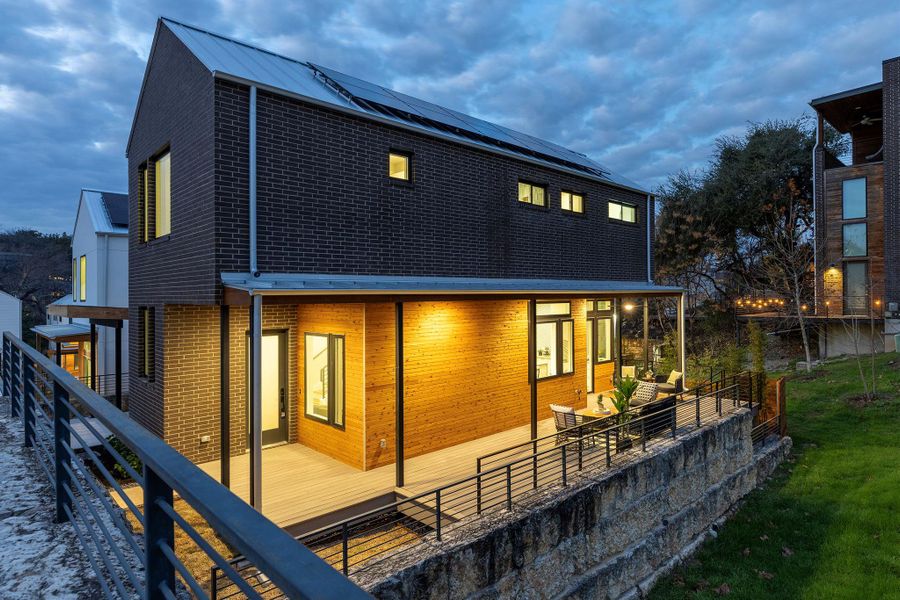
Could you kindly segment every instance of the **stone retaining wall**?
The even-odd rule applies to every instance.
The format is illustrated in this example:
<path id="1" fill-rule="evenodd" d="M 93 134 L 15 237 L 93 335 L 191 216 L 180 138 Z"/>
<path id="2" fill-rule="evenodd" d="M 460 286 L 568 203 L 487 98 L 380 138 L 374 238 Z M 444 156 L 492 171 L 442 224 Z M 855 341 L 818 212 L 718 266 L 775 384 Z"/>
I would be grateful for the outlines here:
<path id="1" fill-rule="evenodd" d="M 358 582 L 377 598 L 616 598 L 640 596 L 661 576 L 701 544 L 711 527 L 725 518 L 740 500 L 766 478 L 790 451 L 790 438 L 772 441 L 755 453 L 750 440 L 751 412 L 743 410 L 676 440 L 668 440 L 643 453 L 635 451 L 633 460 L 616 469 L 585 473 L 571 480 L 569 486 L 548 488 L 530 499 L 527 506 L 515 506 L 512 511 L 476 519 L 445 534 L 441 543 L 430 540 L 405 555 L 381 563 L 355 577 Z"/>

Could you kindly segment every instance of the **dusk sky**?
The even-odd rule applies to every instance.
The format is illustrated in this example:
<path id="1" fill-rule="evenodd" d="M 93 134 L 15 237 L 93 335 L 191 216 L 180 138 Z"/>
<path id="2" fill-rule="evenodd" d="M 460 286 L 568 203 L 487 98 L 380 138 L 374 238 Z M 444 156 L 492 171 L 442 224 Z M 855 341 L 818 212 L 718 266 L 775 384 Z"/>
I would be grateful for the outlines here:
<path id="1" fill-rule="evenodd" d="M 807 112 L 809 99 L 881 80 L 881 60 L 900 55 L 900 2 L 786 1 L 727 2 L 700 0 L 676 2 L 501 2 L 493 0 L 242 2 L 237 0 L 140 2 L 134 1 L 0 0 L 0 230 L 25 227 L 51 232 L 71 231 L 80 187 L 126 192 L 126 142 L 158 15 L 164 15 L 296 58 L 316 62 L 561 144 L 592 156 L 613 170 L 653 189 L 679 169 L 703 167 L 718 136 L 742 133 L 749 121 L 795 117 Z"/>

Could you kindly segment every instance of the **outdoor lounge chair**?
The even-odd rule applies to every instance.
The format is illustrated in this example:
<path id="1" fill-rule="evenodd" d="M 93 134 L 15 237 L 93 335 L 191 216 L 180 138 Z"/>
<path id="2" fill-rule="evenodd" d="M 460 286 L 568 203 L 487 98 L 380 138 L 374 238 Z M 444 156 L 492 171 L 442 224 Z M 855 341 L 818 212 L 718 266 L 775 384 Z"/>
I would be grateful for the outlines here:
<path id="1" fill-rule="evenodd" d="M 554 404 L 550 404 L 550 408 L 553 414 L 557 433 L 556 439 L 556 443 L 559 444 L 571 439 L 577 439 L 581 436 L 578 431 L 567 431 L 583 423 L 583 419 L 575 414 L 574 408 Z"/>
<path id="2" fill-rule="evenodd" d="M 640 421 L 632 422 L 631 431 L 632 435 L 640 435 L 642 426 L 646 437 L 652 437 L 663 432 L 671 430 L 672 423 L 675 417 L 673 409 L 676 399 L 675 395 L 667 395 L 661 399 L 657 399 L 659 388 L 658 384 L 640 382 L 631 401 L 631 405 L 635 419 L 643 419 L 643 426 Z"/>
<path id="3" fill-rule="evenodd" d="M 660 393 L 667 394 L 676 394 L 683 391 L 683 373 L 675 370 L 672 370 L 668 376 L 662 375 L 657 376 L 656 381 L 658 385 Z"/>

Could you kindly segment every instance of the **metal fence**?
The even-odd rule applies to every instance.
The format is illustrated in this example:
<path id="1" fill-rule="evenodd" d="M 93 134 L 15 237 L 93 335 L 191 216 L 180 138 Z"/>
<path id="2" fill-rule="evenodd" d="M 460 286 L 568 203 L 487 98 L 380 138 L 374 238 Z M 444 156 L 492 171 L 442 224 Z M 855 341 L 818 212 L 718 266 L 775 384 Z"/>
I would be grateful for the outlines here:
<path id="1" fill-rule="evenodd" d="M 100 395 L 105 397 L 114 396 L 116 393 L 116 376 L 113 372 L 112 374 L 100 374 L 96 375 L 96 384 L 95 391 Z M 121 388 L 123 395 L 128 388 L 129 376 L 127 372 L 121 373 Z M 78 378 L 86 387 L 91 387 L 91 375 L 85 375 Z"/>
<path id="2" fill-rule="evenodd" d="M 743 374 L 710 385 L 708 389 L 679 394 L 665 409 L 646 416 L 631 415 L 612 426 L 585 425 L 548 436 L 545 443 L 526 442 L 524 453 L 506 455 L 497 460 L 479 459 L 477 472 L 471 476 L 325 527 L 297 538 L 336 569 L 347 575 L 358 573 L 388 558 L 414 551 L 428 540 L 438 541 L 467 519 L 510 510 L 527 503 L 549 486 L 566 486 L 584 475 L 596 475 L 597 469 L 609 469 L 651 448 L 688 433 L 738 407 L 752 405 L 749 390 L 754 376 Z M 241 596 L 237 586 L 214 566 L 213 576 L 217 598 L 223 599 Z M 248 577 L 248 581 L 262 594 L 271 590 L 268 582 L 253 579 L 253 569 L 238 558 L 231 562 L 234 569 Z"/>
<path id="3" fill-rule="evenodd" d="M 209 576 L 210 564 L 219 567 L 219 577 L 231 582 L 244 598 L 265 597 L 246 579 L 249 564 L 258 578 L 266 580 L 284 596 L 292 598 L 363 598 L 368 596 L 302 545 L 169 446 L 34 349 L 8 332 L 3 334 L 2 369 L 3 394 L 10 398 L 11 415 L 24 420 L 24 445 L 33 448 L 36 460 L 54 490 L 56 521 L 70 522 L 96 575 L 104 596 L 116 598 L 173 598 L 187 594 L 202 599 L 215 595 L 200 582 Z M 229 559 L 236 554 L 245 557 L 242 572 L 236 571 Z M 96 423 L 113 432 L 115 439 L 104 439 Z M 134 484 L 126 489 L 125 478 Z"/>

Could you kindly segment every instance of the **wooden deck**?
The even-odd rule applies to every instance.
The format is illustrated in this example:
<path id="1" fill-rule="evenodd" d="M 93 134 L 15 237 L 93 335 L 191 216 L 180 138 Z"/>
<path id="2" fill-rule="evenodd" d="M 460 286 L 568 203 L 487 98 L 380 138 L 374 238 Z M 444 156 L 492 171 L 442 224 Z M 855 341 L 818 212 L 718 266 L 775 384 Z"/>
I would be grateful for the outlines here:
<path id="1" fill-rule="evenodd" d="M 262 480 L 262 508 L 265 515 L 279 525 L 285 527 L 345 508 L 395 491 L 395 466 L 391 464 L 367 471 L 361 471 L 299 444 L 288 444 L 265 449 L 263 453 Z M 483 454 L 529 440 L 530 426 L 526 425 L 427 454 L 406 459 L 406 478 L 404 491 L 414 494 L 420 493 L 475 473 L 476 458 Z M 249 496 L 249 453 L 231 459 L 231 489 L 246 501 Z M 198 465 L 217 480 L 220 472 L 219 460 Z M 553 432 L 554 426 L 551 419 L 539 422 L 538 435 L 542 436 Z"/>

